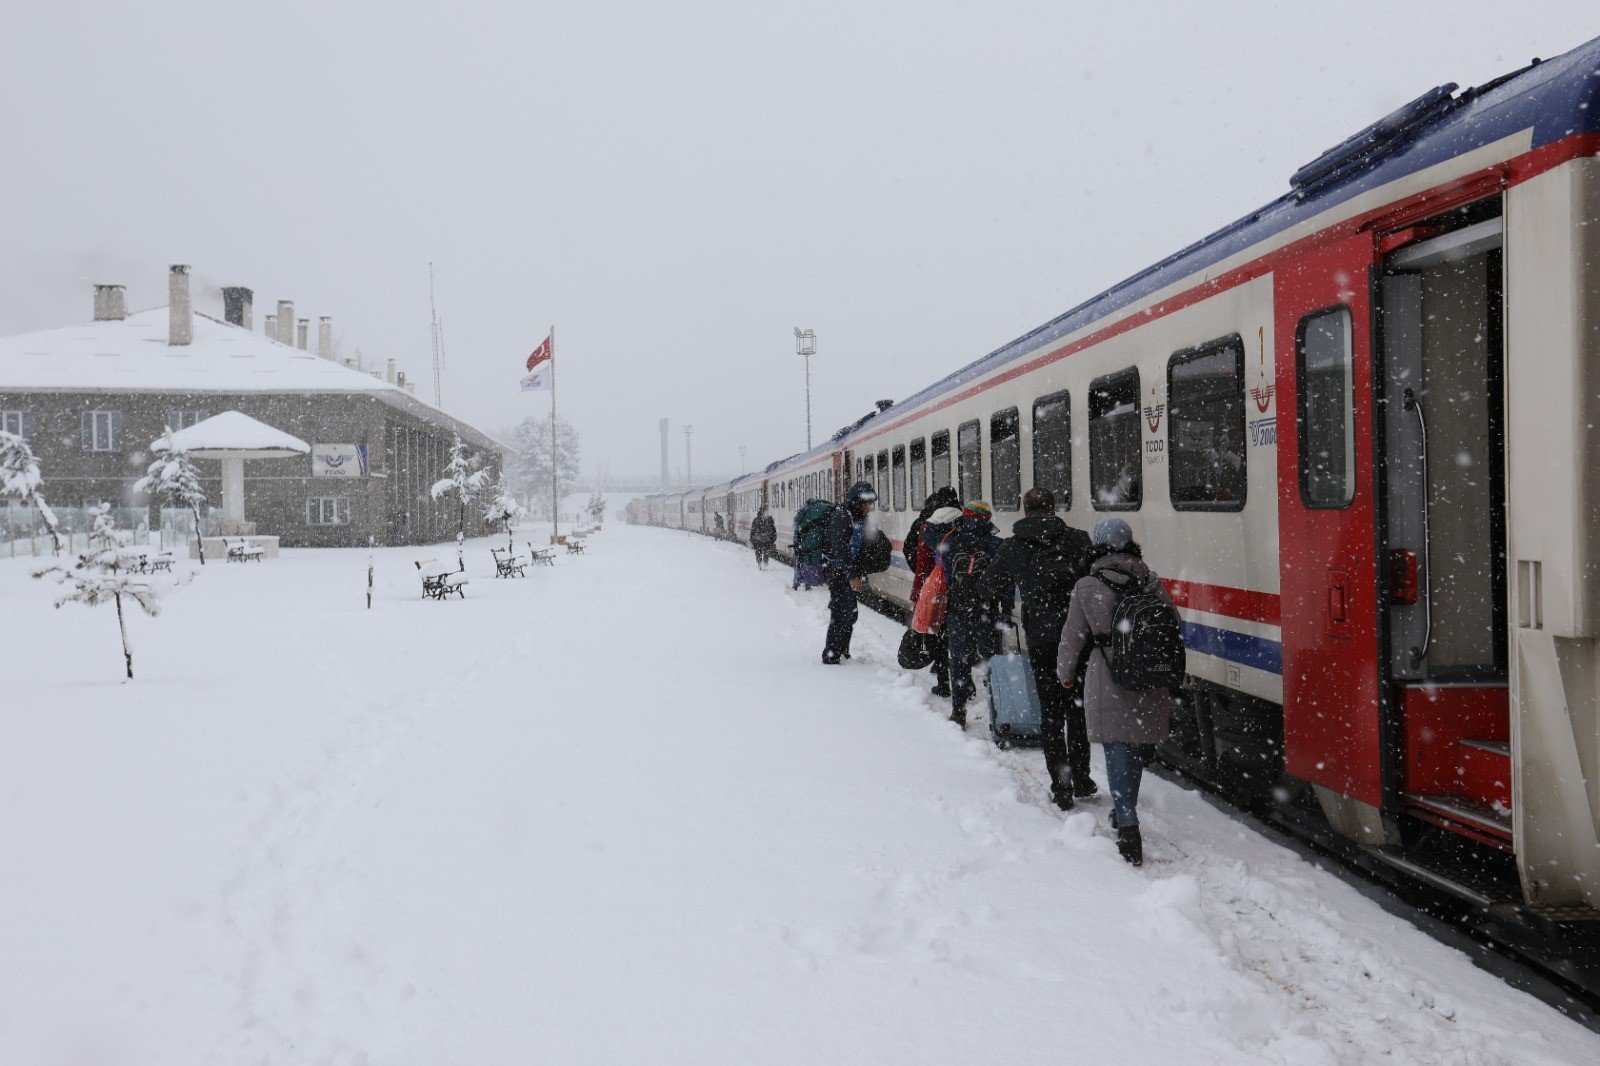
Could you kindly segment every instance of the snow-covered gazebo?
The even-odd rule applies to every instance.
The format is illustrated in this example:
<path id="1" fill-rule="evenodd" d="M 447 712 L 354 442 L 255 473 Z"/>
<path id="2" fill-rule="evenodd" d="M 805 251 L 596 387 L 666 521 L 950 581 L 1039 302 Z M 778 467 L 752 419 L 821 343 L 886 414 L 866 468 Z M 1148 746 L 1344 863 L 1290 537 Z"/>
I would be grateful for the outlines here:
<path id="1" fill-rule="evenodd" d="M 153 451 L 163 452 L 170 448 L 185 452 L 192 458 L 219 460 L 222 468 L 222 533 L 234 535 L 253 535 L 254 529 L 244 518 L 244 460 L 290 458 L 310 453 L 310 445 L 301 439 L 237 411 L 226 411 L 177 431 L 152 443 Z M 276 554 L 276 536 L 268 547 Z M 222 549 L 219 542 L 214 548 L 219 554 Z"/>

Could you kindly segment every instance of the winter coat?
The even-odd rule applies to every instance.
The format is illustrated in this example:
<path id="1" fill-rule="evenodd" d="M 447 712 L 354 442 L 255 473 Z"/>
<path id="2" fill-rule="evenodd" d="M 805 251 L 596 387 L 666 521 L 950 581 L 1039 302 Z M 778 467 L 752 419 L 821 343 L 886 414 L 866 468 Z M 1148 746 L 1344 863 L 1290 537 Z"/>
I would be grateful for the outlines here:
<path id="1" fill-rule="evenodd" d="M 921 546 L 921 534 L 924 527 L 931 521 L 934 514 L 942 510 L 955 509 L 959 517 L 960 500 L 954 489 L 946 486 L 935 490 L 927 499 L 917 518 L 913 521 L 903 542 L 902 550 L 908 565 L 915 572 L 917 568 L 917 554 Z M 936 548 L 937 542 L 930 546 Z"/>
<path id="2" fill-rule="evenodd" d="M 940 546 L 940 564 L 944 569 L 949 591 L 948 612 L 952 615 L 967 617 L 997 617 L 1005 612 L 994 597 L 983 592 L 981 581 L 971 585 L 964 595 L 959 577 L 952 569 L 953 560 L 962 555 L 981 552 L 989 557 L 990 564 L 1005 542 L 995 534 L 995 527 L 990 519 L 962 514 Z"/>
<path id="3" fill-rule="evenodd" d="M 1092 549 L 1088 535 L 1052 514 L 1026 516 L 1014 524 L 1011 538 L 1006 541 L 983 578 L 986 592 L 993 598 L 1008 606 L 1013 602 L 1016 589 L 1022 593 L 1022 623 L 1030 648 L 1050 648 L 1056 645 L 1067 616 L 1073 586 L 1089 573 Z M 1064 575 L 1054 566 L 1051 573 L 1044 570 L 1047 557 L 1052 561 L 1064 555 L 1071 568 Z"/>
<path id="4" fill-rule="evenodd" d="M 1095 743 L 1154 744 L 1166 738 L 1170 730 L 1173 694 L 1165 689 L 1141 692 L 1121 688 L 1111 679 L 1108 652 L 1095 647 L 1095 635 L 1109 636 L 1115 611 L 1116 593 L 1094 574 L 1110 572 L 1112 581 L 1151 582 L 1154 576 L 1143 560 L 1132 554 L 1111 553 L 1093 562 L 1090 575 L 1080 580 L 1073 589 L 1067 619 L 1062 631 L 1057 663 L 1057 678 L 1074 679 L 1081 657 L 1087 655 L 1084 701 L 1088 740 Z M 1171 599 L 1158 579 L 1154 585 L 1163 598 Z"/>
<path id="5" fill-rule="evenodd" d="M 943 506 L 932 511 L 917 530 L 916 547 L 910 559 L 913 571 L 913 584 L 911 592 L 911 602 L 915 604 L 923 583 L 939 560 L 938 551 L 939 545 L 949 533 L 953 525 L 961 516 L 961 510 L 955 506 Z M 912 543 L 908 534 L 907 545 Z"/>
<path id="6" fill-rule="evenodd" d="M 856 566 L 856 557 L 867 531 L 868 519 L 856 519 L 855 512 L 864 494 L 875 492 L 869 483 L 862 481 L 852 486 L 847 493 L 844 503 L 837 507 L 830 517 L 826 536 L 825 559 L 830 574 L 842 574 L 851 579 L 863 576 Z"/>
<path id="7" fill-rule="evenodd" d="M 775 522 L 769 513 L 762 511 L 753 519 L 750 529 L 750 542 L 753 547 L 771 548 L 777 544 L 777 534 Z"/>

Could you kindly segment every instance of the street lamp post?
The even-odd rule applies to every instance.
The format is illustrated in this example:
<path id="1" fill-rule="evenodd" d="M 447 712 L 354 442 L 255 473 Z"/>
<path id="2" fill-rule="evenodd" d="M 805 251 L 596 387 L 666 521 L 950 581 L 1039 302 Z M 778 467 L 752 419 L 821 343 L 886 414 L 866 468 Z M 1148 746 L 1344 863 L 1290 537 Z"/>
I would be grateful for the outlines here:
<path id="1" fill-rule="evenodd" d="M 796 339 L 796 351 L 805 359 L 806 423 L 806 431 L 807 451 L 812 447 L 812 428 L 809 365 L 809 360 L 816 350 L 816 338 L 815 331 L 811 329 L 802 330 L 796 326 L 793 331 Z"/>

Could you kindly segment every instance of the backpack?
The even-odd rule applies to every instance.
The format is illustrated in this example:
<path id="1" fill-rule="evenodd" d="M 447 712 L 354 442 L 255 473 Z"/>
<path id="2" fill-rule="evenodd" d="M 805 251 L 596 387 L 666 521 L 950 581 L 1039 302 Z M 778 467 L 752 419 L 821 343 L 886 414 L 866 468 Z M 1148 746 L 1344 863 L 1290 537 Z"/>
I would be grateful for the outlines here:
<path id="1" fill-rule="evenodd" d="M 798 553 L 805 562 L 816 562 L 820 560 L 826 544 L 826 534 L 829 521 L 835 508 L 834 504 L 824 501 L 815 501 L 803 507 L 796 517 L 795 530 L 795 546 Z"/>
<path id="2" fill-rule="evenodd" d="M 1090 557 L 1064 541 L 1041 546 L 1034 556 L 1030 567 L 1022 568 L 1019 581 L 1025 603 L 1039 603 L 1054 602 L 1064 615 L 1073 588 L 1077 581 L 1089 573 Z"/>
<path id="3" fill-rule="evenodd" d="M 890 567 L 892 560 L 892 544 L 888 536 L 881 531 L 875 531 L 864 535 L 862 545 L 854 560 L 854 569 L 861 574 L 870 575 L 884 572 Z"/>
<path id="4" fill-rule="evenodd" d="M 981 579 L 991 560 L 990 553 L 981 550 L 959 550 L 949 556 L 948 593 L 948 612 L 963 616 L 971 616 L 981 612 L 987 601 L 980 590 Z"/>
<path id="5" fill-rule="evenodd" d="M 1173 605 L 1156 590 L 1154 577 L 1149 583 L 1139 584 L 1131 579 L 1116 583 L 1099 572 L 1095 577 L 1112 590 L 1116 599 L 1110 634 L 1094 634 L 1095 645 L 1105 657 L 1113 682 L 1119 687 L 1138 692 L 1180 688 L 1185 675 L 1186 653 L 1179 616 Z"/>

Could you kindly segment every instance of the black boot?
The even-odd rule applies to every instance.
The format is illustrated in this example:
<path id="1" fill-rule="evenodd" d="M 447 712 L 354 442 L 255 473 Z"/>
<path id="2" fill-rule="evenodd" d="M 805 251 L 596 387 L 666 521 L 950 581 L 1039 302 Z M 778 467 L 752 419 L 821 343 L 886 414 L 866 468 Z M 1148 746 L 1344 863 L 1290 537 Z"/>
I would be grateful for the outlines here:
<path id="1" fill-rule="evenodd" d="M 1087 798 L 1097 795 L 1099 791 L 1097 784 L 1092 778 L 1085 776 L 1073 780 L 1071 788 L 1073 796 L 1077 798 Z"/>
<path id="2" fill-rule="evenodd" d="M 1072 788 L 1059 785 L 1052 785 L 1051 795 L 1052 801 L 1062 812 L 1073 810 L 1075 803 Z"/>
<path id="3" fill-rule="evenodd" d="M 946 682 L 941 681 L 934 686 L 931 690 L 931 695 L 941 698 L 949 698 L 951 694 L 951 690 Z"/>
<path id="4" fill-rule="evenodd" d="M 1117 848 L 1122 857 L 1131 865 L 1137 867 L 1142 866 L 1142 839 L 1139 826 L 1117 827 Z"/>
<path id="5" fill-rule="evenodd" d="M 964 706 L 957 707 L 953 710 L 949 720 L 956 724 L 964 730 L 966 727 L 966 714 Z"/>

